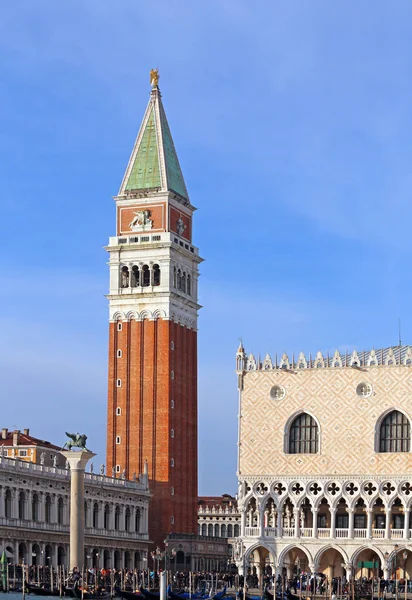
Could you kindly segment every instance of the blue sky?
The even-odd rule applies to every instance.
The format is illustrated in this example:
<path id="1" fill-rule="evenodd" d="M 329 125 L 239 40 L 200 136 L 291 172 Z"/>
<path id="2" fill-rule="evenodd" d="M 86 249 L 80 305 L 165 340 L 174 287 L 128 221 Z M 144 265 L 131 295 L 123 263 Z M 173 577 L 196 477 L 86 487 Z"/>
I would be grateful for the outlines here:
<path id="1" fill-rule="evenodd" d="M 201 265 L 199 344 L 199 491 L 203 494 L 235 493 L 237 400 L 234 358 L 239 336 L 255 354 L 378 347 L 397 344 L 397 320 L 401 317 L 404 343 L 411 342 L 411 288 L 412 92 L 412 6 L 410 2 L 304 0 L 287 2 L 231 0 L 184 1 L 92 0 L 66 2 L 22 0 L 3 5 L 0 26 L 0 104 L 2 119 L 0 134 L 1 219 L 2 225 L 0 343 L 2 426 L 32 429 L 33 434 L 62 443 L 65 429 L 84 430 L 101 463 L 105 453 L 107 318 L 107 257 L 102 247 L 115 232 L 114 196 L 117 192 L 149 97 L 149 68 L 158 66 L 165 108 L 192 201 L 199 209 L 195 218 L 195 242 L 206 261 Z"/>

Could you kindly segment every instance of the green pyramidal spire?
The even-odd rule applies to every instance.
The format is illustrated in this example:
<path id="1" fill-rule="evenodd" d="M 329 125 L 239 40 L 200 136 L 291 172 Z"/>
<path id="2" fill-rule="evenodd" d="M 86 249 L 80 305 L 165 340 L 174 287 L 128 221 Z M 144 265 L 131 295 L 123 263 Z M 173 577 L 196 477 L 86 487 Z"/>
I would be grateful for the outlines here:
<path id="1" fill-rule="evenodd" d="M 125 190 L 156 188 L 161 188 L 161 182 L 159 164 L 159 152 L 157 141 L 155 123 L 154 108 L 152 107 L 149 117 L 146 123 L 141 141 L 136 153 Z"/>
<path id="2" fill-rule="evenodd" d="M 133 190 L 150 190 L 175 192 L 189 201 L 188 194 L 163 106 L 160 91 L 156 81 L 152 88 L 150 99 L 129 162 L 119 193 L 120 196 Z"/>

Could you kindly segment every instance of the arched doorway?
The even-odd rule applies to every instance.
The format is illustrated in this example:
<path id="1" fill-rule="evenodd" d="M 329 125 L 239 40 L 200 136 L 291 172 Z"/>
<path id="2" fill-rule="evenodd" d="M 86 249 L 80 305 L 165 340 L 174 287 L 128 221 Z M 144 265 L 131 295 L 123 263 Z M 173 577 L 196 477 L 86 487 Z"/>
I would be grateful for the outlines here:
<path id="1" fill-rule="evenodd" d="M 279 557 L 279 564 L 282 570 L 281 570 L 283 582 L 289 580 L 303 572 L 310 572 L 310 565 L 312 562 L 311 558 L 308 552 L 301 547 L 293 546 L 284 550 Z"/>
<path id="2" fill-rule="evenodd" d="M 99 568 L 99 553 L 98 548 L 93 548 L 92 553 L 92 559 L 91 563 L 94 569 Z"/>
<path id="3" fill-rule="evenodd" d="M 25 543 L 23 542 L 22 541 L 19 545 L 19 548 L 18 553 L 19 551 L 18 560 L 19 564 L 23 564 L 23 560 L 26 564 L 29 564 L 27 558 L 28 560 L 27 551 L 27 547 Z"/>
<path id="4" fill-rule="evenodd" d="M 357 552 L 353 557 L 354 573 L 355 578 L 358 579 L 364 577 L 368 579 L 383 575 L 382 566 L 382 562 L 379 554 L 373 548 L 364 548 Z"/>
<path id="5" fill-rule="evenodd" d="M 40 548 L 38 544 L 33 544 L 32 546 L 31 559 L 31 564 L 35 566 L 41 564 L 41 553 Z"/>
<path id="6" fill-rule="evenodd" d="M 45 547 L 45 566 L 51 566 L 53 558 L 53 553 L 52 546 L 49 544 L 48 543 Z"/>
<path id="7" fill-rule="evenodd" d="M 106 569 L 110 569 L 111 567 L 111 560 L 110 551 L 108 550 L 104 550 L 103 561 L 103 567 Z"/>
<path id="8" fill-rule="evenodd" d="M 250 551 L 246 556 L 248 567 L 246 575 L 249 587 L 260 587 L 264 575 L 272 574 L 272 565 L 271 556 L 269 550 L 263 546 L 258 546 L 250 550 Z"/>
<path id="9" fill-rule="evenodd" d="M 62 546 L 58 546 L 58 566 L 65 566 L 66 552 L 64 547 Z"/>
<path id="10" fill-rule="evenodd" d="M 5 549 L 8 562 L 14 564 L 16 563 L 16 561 L 14 557 L 14 548 L 13 550 L 12 546 L 6 546 Z"/>
<path id="11" fill-rule="evenodd" d="M 333 578 L 339 578 L 347 575 L 345 566 L 348 562 L 344 553 L 339 549 L 332 547 L 328 547 L 321 550 L 315 558 L 315 565 L 317 573 L 323 574 L 330 583 Z"/>

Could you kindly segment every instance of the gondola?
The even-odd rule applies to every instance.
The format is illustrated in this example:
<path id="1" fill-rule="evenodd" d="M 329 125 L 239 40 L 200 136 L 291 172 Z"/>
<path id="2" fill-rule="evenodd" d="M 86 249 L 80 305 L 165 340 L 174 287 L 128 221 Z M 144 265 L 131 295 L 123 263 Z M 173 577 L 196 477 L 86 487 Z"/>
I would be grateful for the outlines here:
<path id="1" fill-rule="evenodd" d="M 187 599 L 191 598 L 191 600 L 204 600 L 210 598 L 209 594 L 205 593 L 205 584 L 200 591 L 196 593 L 189 594 L 188 592 L 172 592 L 170 584 L 167 589 L 166 595 L 172 600 L 178 600 Z M 218 600 L 223 596 L 218 595 Z"/>
<path id="2" fill-rule="evenodd" d="M 160 592 L 158 592 L 150 591 L 142 587 L 140 589 L 141 594 L 147 599 L 145 600 L 159 600 L 160 596 Z"/>
<path id="3" fill-rule="evenodd" d="M 212 600 L 219 600 L 223 599 L 226 595 L 226 591 L 227 587 L 225 586 L 222 591 L 218 592 L 212 596 Z"/>
<path id="4" fill-rule="evenodd" d="M 43 588 L 33 584 L 25 583 L 25 586 L 29 594 L 33 593 L 31 594 L 42 596 L 60 596 L 60 590 L 58 589 L 54 589 L 53 591 L 50 589 Z M 64 594 L 64 589 L 63 592 Z"/>
<path id="5" fill-rule="evenodd" d="M 104 592 L 96 593 L 85 591 L 82 592 L 82 589 L 76 586 L 71 588 L 66 588 L 65 591 L 66 595 L 70 597 L 75 598 L 78 600 L 82 600 L 82 596 L 84 600 L 109 600 L 110 594 Z M 83 592 L 83 597 L 82 595 Z"/>
<path id="6" fill-rule="evenodd" d="M 281 592 L 277 592 L 276 595 L 275 595 L 266 588 L 264 591 L 263 595 L 265 599 L 266 600 L 274 600 L 274 598 L 277 600 L 299 600 L 299 596 L 291 593 L 290 591 Z"/>
<path id="7" fill-rule="evenodd" d="M 191 595 L 187 592 L 179 593 L 174 592 L 168 589 L 167 594 L 170 600 L 187 600 L 191 597 L 191 600 L 205 600 L 210 598 L 209 594 L 202 593 L 192 594 Z M 223 597 L 219 595 L 220 596 L 214 596 L 212 597 L 218 599 Z M 153 600 L 152 598 L 147 600 Z M 159 598 L 159 596 L 156 597 Z"/>
<path id="8" fill-rule="evenodd" d="M 141 593 L 139 592 L 135 592 L 124 590 L 119 590 L 116 594 L 125 600 L 135 600 L 139 598 L 141 599 L 143 597 Z"/>

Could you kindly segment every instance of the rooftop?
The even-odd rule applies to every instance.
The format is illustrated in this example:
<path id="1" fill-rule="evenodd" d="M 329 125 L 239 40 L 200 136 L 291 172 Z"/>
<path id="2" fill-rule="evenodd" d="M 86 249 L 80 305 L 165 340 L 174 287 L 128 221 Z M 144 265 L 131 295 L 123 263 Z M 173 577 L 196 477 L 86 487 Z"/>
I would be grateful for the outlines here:
<path id="1" fill-rule="evenodd" d="M 221 496 L 199 496 L 198 501 L 198 505 L 200 506 L 212 508 L 213 507 L 221 507 L 225 508 L 228 506 L 236 506 L 237 502 L 236 498 L 228 494 L 224 494 Z"/>
<path id="2" fill-rule="evenodd" d="M 17 445 L 22 446 L 33 446 L 51 449 L 58 451 L 62 448 L 53 444 L 48 441 L 39 439 L 34 437 L 30 435 L 30 429 L 25 429 L 21 432 L 20 430 L 16 430 L 10 431 L 6 428 L 2 428 L 1 431 L 0 442 L 0 446 L 8 446 L 8 447 Z"/>

